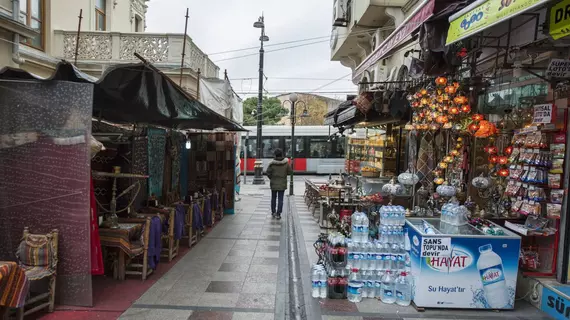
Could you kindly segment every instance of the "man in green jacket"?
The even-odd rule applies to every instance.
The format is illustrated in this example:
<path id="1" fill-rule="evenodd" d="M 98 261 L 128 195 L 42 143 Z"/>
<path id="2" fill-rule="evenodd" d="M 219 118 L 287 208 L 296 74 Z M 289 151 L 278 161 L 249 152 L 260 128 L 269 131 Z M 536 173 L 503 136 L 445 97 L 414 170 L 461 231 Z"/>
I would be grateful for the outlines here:
<path id="1" fill-rule="evenodd" d="M 270 188 L 272 192 L 271 205 L 272 216 L 280 220 L 283 207 L 283 201 L 284 193 L 287 188 L 287 176 L 291 174 L 292 170 L 287 158 L 284 158 L 282 150 L 278 148 L 274 152 L 274 159 L 270 163 L 266 171 L 266 173 L 270 180 Z"/>

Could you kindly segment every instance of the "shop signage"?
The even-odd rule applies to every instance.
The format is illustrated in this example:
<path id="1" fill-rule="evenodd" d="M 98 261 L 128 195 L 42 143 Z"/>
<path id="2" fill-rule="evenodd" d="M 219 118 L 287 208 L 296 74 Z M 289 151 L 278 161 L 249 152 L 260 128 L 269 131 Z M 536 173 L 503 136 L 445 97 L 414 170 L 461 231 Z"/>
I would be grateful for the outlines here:
<path id="1" fill-rule="evenodd" d="M 533 123 L 536 124 L 548 124 L 553 122 L 555 116 L 554 112 L 555 112 L 553 104 L 539 104 L 541 105 L 536 105 L 534 106 L 534 110 Z"/>
<path id="2" fill-rule="evenodd" d="M 550 34 L 554 40 L 570 35 L 570 0 L 564 0 L 553 6 L 550 11 L 549 30 Z"/>
<path id="3" fill-rule="evenodd" d="M 570 300 L 566 299 L 555 291 L 543 286 L 542 294 L 541 305 L 540 309 L 554 319 L 570 319 Z"/>
<path id="4" fill-rule="evenodd" d="M 422 239 L 421 256 L 424 257 L 449 257 L 451 250 L 451 238 L 447 237 L 426 237 Z"/>
<path id="5" fill-rule="evenodd" d="M 389 52 L 395 48 L 432 16 L 435 4 L 435 0 L 429 0 L 417 11 L 412 15 L 384 40 L 381 45 L 358 66 L 353 73 L 353 81 L 358 82 L 361 74 L 372 66 L 381 59 L 387 56 Z"/>
<path id="6" fill-rule="evenodd" d="M 570 78 L 570 60 L 558 59 L 552 59 L 550 62 L 548 67 L 546 71 L 546 75 L 547 77 L 558 78 Z"/>
<path id="7" fill-rule="evenodd" d="M 524 12 L 548 2 L 550 0 L 488 0 L 483 2 L 479 1 L 456 14 L 451 16 L 449 20 L 450 24 L 446 41 L 446 45 L 448 45 L 468 37 L 474 34 L 504 21 Z"/>

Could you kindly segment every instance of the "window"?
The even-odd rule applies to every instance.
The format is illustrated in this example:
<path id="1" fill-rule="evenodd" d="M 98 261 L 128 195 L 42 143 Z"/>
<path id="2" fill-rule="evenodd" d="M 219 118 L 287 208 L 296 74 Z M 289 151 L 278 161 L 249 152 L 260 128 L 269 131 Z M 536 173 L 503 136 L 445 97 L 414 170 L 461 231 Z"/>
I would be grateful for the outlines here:
<path id="1" fill-rule="evenodd" d="M 248 142 L 243 144 L 245 145 L 247 152 L 247 157 L 250 158 L 256 158 L 257 154 L 257 139 L 255 138 L 250 138 L 246 140 Z"/>
<path id="2" fill-rule="evenodd" d="M 328 142 L 328 138 L 318 137 L 310 137 L 309 146 L 309 158 L 327 158 L 331 156 L 331 144 L 332 143 Z"/>
<path id="3" fill-rule="evenodd" d="M 262 146 L 263 158 L 273 158 L 275 149 L 280 148 L 280 139 L 276 137 L 272 137 L 268 138 L 263 138 L 262 141 Z"/>
<path id="4" fill-rule="evenodd" d="M 295 142 L 296 146 L 295 151 L 295 158 L 306 158 L 306 154 L 304 146 L 305 141 L 305 137 L 295 137 Z M 285 138 L 285 156 L 289 158 L 291 157 L 291 138 Z"/>
<path id="5" fill-rule="evenodd" d="M 331 153 L 330 158 L 344 158 L 345 156 L 346 137 L 341 137 L 333 143 L 332 144 L 332 149 L 333 151 Z"/>
<path id="6" fill-rule="evenodd" d="M 105 31 L 106 29 L 106 0 L 96 0 L 95 14 L 96 28 L 95 30 L 100 31 Z"/>
<path id="7" fill-rule="evenodd" d="M 135 32 L 143 32 L 142 27 L 142 21 L 140 17 L 139 16 L 135 16 Z"/>
<path id="8" fill-rule="evenodd" d="M 43 24 L 44 10 L 44 0 L 21 0 L 20 3 L 20 21 L 35 30 L 39 33 L 35 38 L 31 39 L 26 39 L 22 41 L 24 43 L 35 48 L 43 50 L 44 48 L 44 28 Z"/>

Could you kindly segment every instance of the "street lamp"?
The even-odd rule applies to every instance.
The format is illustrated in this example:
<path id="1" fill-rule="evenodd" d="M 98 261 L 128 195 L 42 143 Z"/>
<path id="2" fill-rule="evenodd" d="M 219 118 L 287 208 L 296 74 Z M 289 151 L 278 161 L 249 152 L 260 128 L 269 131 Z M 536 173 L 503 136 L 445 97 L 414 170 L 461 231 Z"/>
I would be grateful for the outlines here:
<path id="1" fill-rule="evenodd" d="M 263 79 L 264 71 L 263 73 L 264 61 L 264 50 L 263 46 L 264 42 L 269 41 L 269 37 L 265 34 L 265 30 L 264 17 L 263 15 L 253 24 L 254 28 L 258 28 L 261 29 L 259 57 L 259 82 L 258 93 L 257 116 L 257 155 L 254 168 L 255 174 L 254 178 L 253 183 L 259 185 L 265 183 L 262 173 L 263 169 L 262 154 L 262 119 L 263 83 Z"/>
<path id="2" fill-rule="evenodd" d="M 289 94 L 289 100 L 283 101 L 284 105 L 287 101 L 291 106 L 291 111 L 290 115 L 291 123 L 291 162 L 292 168 L 294 168 L 295 154 L 296 149 L 295 132 L 296 115 L 295 106 L 300 103 L 304 106 L 303 111 L 300 117 L 308 117 L 308 111 L 306 105 L 303 101 L 298 101 L 298 97 L 296 93 Z M 289 193 L 292 196 L 294 193 L 293 185 L 294 170 L 291 170 L 290 182 Z"/>

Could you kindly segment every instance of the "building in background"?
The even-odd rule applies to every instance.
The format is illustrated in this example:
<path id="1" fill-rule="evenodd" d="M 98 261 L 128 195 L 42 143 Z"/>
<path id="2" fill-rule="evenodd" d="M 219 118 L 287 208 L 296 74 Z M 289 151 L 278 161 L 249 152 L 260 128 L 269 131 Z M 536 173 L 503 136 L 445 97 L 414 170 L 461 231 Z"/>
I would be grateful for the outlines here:
<path id="1" fill-rule="evenodd" d="M 302 101 L 306 106 L 308 114 L 308 117 L 300 117 L 305 107 L 300 103 L 296 109 L 297 119 L 296 125 L 323 125 L 325 116 L 329 112 L 337 108 L 342 101 L 314 94 L 298 93 L 298 101 Z M 280 95 L 275 97 L 280 100 L 283 107 L 288 110 L 288 115 L 284 116 L 278 123 L 278 125 L 291 125 L 290 117 L 291 105 L 289 102 L 285 103 L 289 98 L 289 93 Z"/>
<path id="2" fill-rule="evenodd" d="M 17 1 L 7 0 L 0 0 L 0 28 L 6 30 L 5 23 L 13 24 L 11 32 L 0 32 L 0 62 L 2 66 L 18 67 L 39 76 L 46 77 L 51 75 L 57 62 L 63 59 L 73 62 L 77 51 L 77 67 L 95 77 L 99 77 L 109 65 L 121 63 L 140 63 L 134 55 L 135 51 L 152 63 L 178 83 L 180 78 L 180 69 L 184 38 L 184 33 L 155 34 L 145 32 L 146 22 L 147 0 L 21 0 Z M 184 69 L 182 75 L 182 87 L 193 96 L 197 95 L 198 71 L 206 78 L 218 78 L 220 69 L 212 62 L 188 36 L 186 42 Z M 8 17 L 13 17 L 12 9 L 15 4 L 20 8 L 19 21 L 7 22 Z M 82 10 L 81 30 L 78 49 L 76 43 L 80 10 Z M 24 35 L 17 46 L 13 46 L 14 32 Z M 184 20 L 184 12 L 174 16 Z M 36 34 L 29 34 L 33 29 Z"/>

